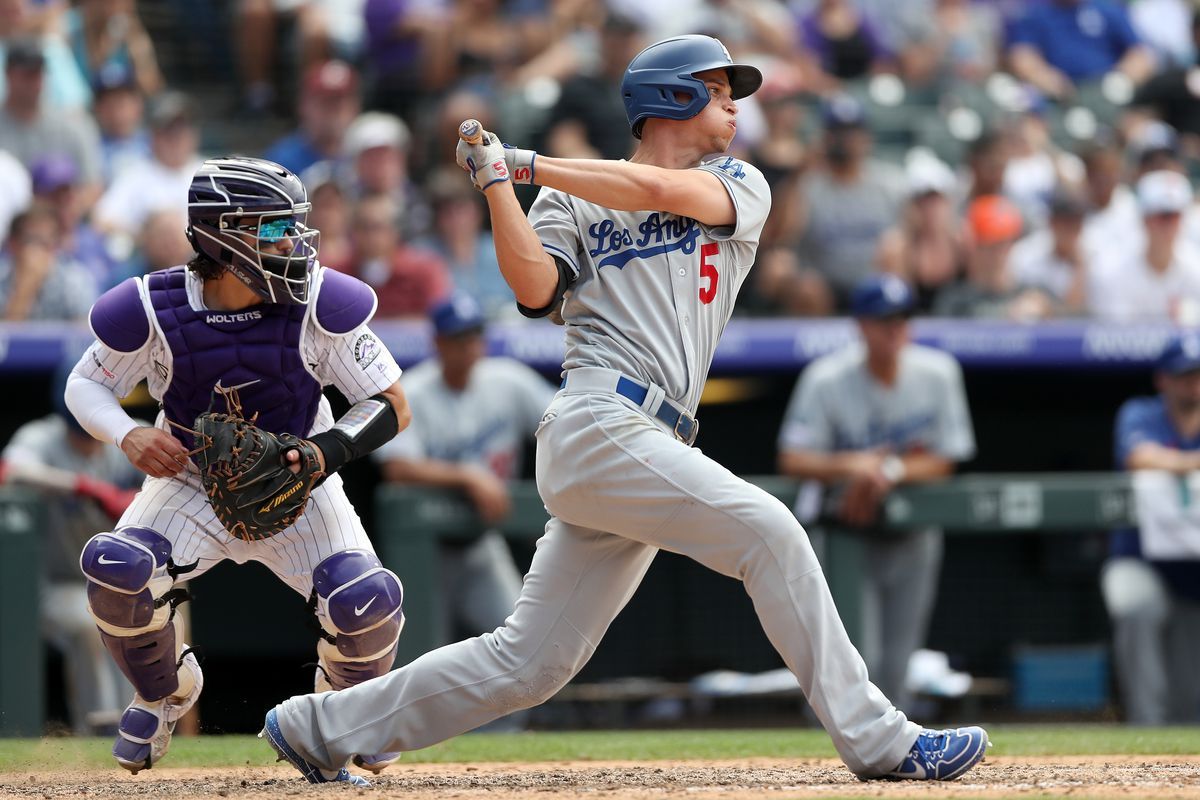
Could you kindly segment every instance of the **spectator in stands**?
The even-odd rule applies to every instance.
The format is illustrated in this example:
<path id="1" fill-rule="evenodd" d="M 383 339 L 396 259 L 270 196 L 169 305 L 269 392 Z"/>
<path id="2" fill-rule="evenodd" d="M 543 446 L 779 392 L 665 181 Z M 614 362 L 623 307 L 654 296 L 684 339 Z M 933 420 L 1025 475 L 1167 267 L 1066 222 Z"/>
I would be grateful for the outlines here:
<path id="1" fill-rule="evenodd" d="M 837 90 L 843 82 L 862 78 L 881 71 L 892 71 L 895 67 L 894 56 L 884 44 L 879 31 L 872 20 L 863 15 L 849 0 L 819 0 L 814 10 L 798 20 L 799 41 L 802 46 L 801 57 L 805 62 L 809 85 L 817 92 L 823 94 Z"/>
<path id="2" fill-rule="evenodd" d="M 521 574 L 502 535 L 493 527 L 509 515 L 512 503 L 508 484 L 522 476 L 522 456 L 556 390 L 531 368 L 513 359 L 486 357 L 485 320 L 482 308 L 468 295 L 456 293 L 431 309 L 435 356 L 406 371 L 401 381 L 414 413 L 414 424 L 373 454 L 386 482 L 448 489 L 460 492 L 475 510 L 480 524 L 467 526 L 454 537 L 441 540 L 438 557 L 437 636 L 439 644 L 495 630 L 510 612 L 520 591 Z"/>
<path id="3" fill-rule="evenodd" d="M 824 128 L 821 157 L 805 175 L 800 184 L 801 216 L 805 220 L 800 245 L 801 261 L 815 269 L 830 283 L 842 306 L 851 288 L 871 271 L 880 236 L 897 221 L 905 196 L 905 180 L 900 168 L 870 158 L 872 139 L 862 105 L 850 95 L 838 95 L 826 101 L 822 109 Z"/>
<path id="4" fill-rule="evenodd" d="M 836 307 L 833 293 L 824 277 L 810 268 L 803 267 L 794 249 L 783 246 L 760 246 L 754 267 L 739 295 L 735 314 L 750 316 L 823 317 L 833 315 Z"/>
<path id="5" fill-rule="evenodd" d="M 893 275 L 870 276 L 856 287 L 850 304 L 862 341 L 817 359 L 803 371 L 793 393 L 778 438 L 780 473 L 811 481 L 801 489 L 796 514 L 805 524 L 820 557 L 824 548 L 824 531 L 809 525 L 827 515 L 831 523 L 857 531 L 863 551 L 861 651 L 873 682 L 903 710 L 911 710 L 911 696 L 904 683 L 909 656 L 924 644 L 937 590 L 942 550 L 942 532 L 930 527 L 905 534 L 871 535 L 884 501 L 895 485 L 937 480 L 952 474 L 957 463 L 974 457 L 975 443 L 960 367 L 950 355 L 909 342 L 908 320 L 915 306 L 915 295 L 903 280 Z M 833 502 L 822 503 L 821 486 L 834 488 Z"/>
<path id="6" fill-rule="evenodd" d="M 1197 55 L 1194 25 L 1195 4 L 1189 0 L 1131 0 L 1128 4 L 1131 22 L 1137 35 L 1154 51 L 1159 64 L 1172 69 L 1192 65 Z"/>
<path id="7" fill-rule="evenodd" d="M 99 128 L 102 159 L 102 178 L 104 186 L 109 186 L 126 169 L 151 157 L 150 136 L 144 125 L 145 103 L 132 72 L 120 66 L 106 66 L 97 72 L 93 81 L 93 114 Z"/>
<path id="8" fill-rule="evenodd" d="M 32 199 L 32 183 L 28 171 L 18 160 L 5 150 L 0 149 L 0 248 L 8 238 L 11 223 L 14 217 L 28 207 Z"/>
<path id="9" fill-rule="evenodd" d="M 607 16 L 600 36 L 599 59 L 594 70 L 584 70 L 564 81 L 559 99 L 547 117 L 550 123 L 539 151 L 555 157 L 621 159 L 630 155 L 634 141 L 629 132 L 620 89 L 626 66 L 645 44 L 640 28 L 634 21 L 610 12 Z"/>
<path id="10" fill-rule="evenodd" d="M 355 60 L 361 48 L 364 31 L 364 0 L 239 0 L 235 22 L 245 110 L 251 113 L 269 112 L 277 99 L 271 79 L 279 36 L 280 16 L 292 16 L 297 39 L 298 67 L 291 74 L 302 74 L 311 66 L 336 57 L 351 61 Z"/>
<path id="11" fill-rule="evenodd" d="M 468 183 L 462 180 L 461 170 L 434 173 L 428 183 L 428 194 L 432 204 L 434 219 L 431 235 L 416 243 L 438 254 L 448 266 L 450 278 L 455 290 L 472 298 L 483 310 L 484 315 L 489 321 L 518 315 L 514 294 L 500 272 L 491 233 L 485 227 L 486 214 L 480 194 Z"/>
<path id="12" fill-rule="evenodd" d="M 1060 313 L 1071 315 L 1085 314 L 1087 310 L 1088 255 L 1083 247 L 1082 236 L 1087 208 L 1086 201 L 1074 191 L 1061 189 L 1052 196 L 1049 206 L 1048 227 L 1036 229 L 1015 244 L 1011 256 L 1012 271 L 1018 285 L 1038 288 L 1053 298 Z"/>
<path id="13" fill-rule="evenodd" d="M 45 156 L 36 161 L 31 171 L 34 200 L 54 209 L 62 232 L 61 249 L 64 256 L 88 268 L 101 293 L 115 283 L 116 275 L 114 271 L 119 258 L 109 252 L 105 239 L 91 224 L 85 215 L 80 189 L 78 172 L 72 160 L 62 156 Z"/>
<path id="14" fill-rule="evenodd" d="M 45 81 L 44 102 L 53 109 L 83 110 L 89 105 L 90 97 L 88 83 L 81 71 L 62 32 L 59 22 L 61 6 L 57 8 L 40 0 L 1 0 L 0 5 L 0 60 L 4 59 L 8 45 L 18 42 L 38 45 L 44 59 Z M 7 78 L 0 80 L 0 99 L 5 95 Z"/>
<path id="15" fill-rule="evenodd" d="M 450 290 L 450 279 L 444 262 L 433 252 L 407 244 L 400 236 L 399 210 L 394 199 L 387 195 L 372 195 L 357 202 L 352 215 L 351 232 L 353 259 L 350 272 L 373 287 L 378 297 L 378 314 L 379 318 L 424 316 L 439 301 L 446 297 Z"/>
<path id="16" fill-rule="evenodd" d="M 299 127 L 269 147 L 263 155 L 299 175 L 320 160 L 335 160 L 341 155 L 346 131 L 359 113 L 360 108 L 357 72 L 348 63 L 338 60 L 332 60 L 310 66 L 305 74 L 298 103 Z"/>
<path id="17" fill-rule="evenodd" d="M 388 195 L 403 211 L 404 236 L 411 238 L 421 235 L 428 230 L 431 216 L 429 208 L 418 186 L 410 178 L 408 161 L 412 138 L 406 124 L 397 116 L 380 112 L 367 112 L 356 118 L 346 133 L 344 142 L 345 154 L 351 173 L 348 182 L 348 195 L 356 199 L 378 194 Z"/>
<path id="18" fill-rule="evenodd" d="M 118 280 L 186 263 L 194 256 L 194 249 L 187 239 L 185 233 L 187 219 L 177 210 L 170 209 L 151 212 L 146 218 L 136 242 L 136 247 L 130 258 L 121 265 Z"/>
<path id="19" fill-rule="evenodd" d="M 65 20 L 67 37 L 84 78 L 91 84 L 105 68 L 119 68 L 131 72 L 140 91 L 150 97 L 165 88 L 152 40 L 142 25 L 134 0 L 82 0 L 79 4 L 67 11 Z"/>
<path id="20" fill-rule="evenodd" d="M 802 223 L 800 216 L 799 185 L 809 159 L 809 149 L 801 135 L 805 113 L 801 100 L 802 78 L 797 71 L 779 65 L 769 74 L 756 95 L 764 117 L 766 129 L 761 139 L 751 150 L 748 160 L 759 168 L 771 189 L 772 206 L 760 237 L 760 248 L 797 240 Z"/>
<path id="21" fill-rule="evenodd" d="M 1124 7 L 1108 0 L 1048 0 L 1027 5 L 1025 14 L 1013 23 L 1009 32 L 1008 59 L 1014 74 L 1052 98 L 1061 99 L 1074 94 L 1079 84 L 1100 79 L 1112 71 L 1139 85 L 1154 72 L 1156 64 L 1153 54 L 1136 36 Z"/>
<path id="22" fill-rule="evenodd" d="M 880 239 L 877 261 L 881 270 L 902 277 L 916 292 L 918 310 L 928 311 L 936 293 L 959 278 L 964 267 L 966 251 L 961 222 L 956 213 L 954 198 L 956 179 L 950 167 L 934 156 L 917 154 L 910 157 L 906 165 L 907 181 L 907 202 L 898 224 L 887 230 Z"/>
<path id="23" fill-rule="evenodd" d="M 1023 224 L 1019 209 L 1001 195 L 990 195 L 977 198 L 971 202 L 966 213 L 966 273 L 964 279 L 941 290 L 935 299 L 932 310 L 936 316 L 1005 319 L 1021 321 L 1035 321 L 1049 316 L 1055 311 L 1052 298 L 1040 288 L 1022 286 L 1018 281 L 1010 263 L 1012 248 L 1022 231 Z"/>
<path id="24" fill-rule="evenodd" d="M 1035 93 L 1028 100 L 1028 107 L 1012 121 L 1009 157 L 1005 167 L 1002 193 L 1016 204 L 1025 218 L 1032 226 L 1041 227 L 1046 224 L 1049 200 L 1058 187 L 1072 189 L 1080 187 L 1084 179 L 1085 169 L 1078 156 L 1064 150 L 1054 141 L 1046 115 L 1049 110 L 1044 98 Z"/>
<path id="25" fill-rule="evenodd" d="M 6 321 L 47 320 L 82 320 L 99 294 L 95 279 L 87 268 L 62 253 L 62 232 L 57 214 L 48 205 L 36 204 L 14 218 L 6 247 L 0 254 L 0 296 L 3 300 L 3 312 L 0 318 Z"/>
<path id="26" fill-rule="evenodd" d="M 549 0 L 524 0 L 520 2 L 506 2 L 502 0 L 453 0 L 447 41 L 452 69 L 452 84 L 480 91 L 488 95 L 498 94 L 517 69 L 546 48 L 557 31 Z"/>
<path id="27" fill-rule="evenodd" d="M 904 78 L 915 85 L 944 84 L 956 81 L 981 82 L 995 71 L 998 56 L 997 45 L 1001 23 L 1000 15 L 992 5 L 959 0 L 936 0 L 928 13 L 913 13 L 907 18 L 899 53 L 899 60 Z"/>
<path id="28" fill-rule="evenodd" d="M 1124 164 L 1122 149 L 1112 140 L 1101 139 L 1090 144 L 1081 154 L 1085 169 L 1085 188 L 1090 210 L 1085 219 L 1082 242 L 1087 261 L 1090 265 L 1106 252 L 1118 247 L 1129 247 L 1136 251 L 1140 245 L 1143 227 L 1134 194 L 1122 181 Z"/>
<path id="29" fill-rule="evenodd" d="M 145 220 L 153 211 L 170 210 L 186 213 L 187 195 L 191 180 L 201 161 L 197 151 L 198 133 L 189 98 L 179 92 L 169 91 L 155 99 L 150 112 L 151 146 L 152 157 L 120 174 L 97 204 L 94 214 L 95 225 L 106 233 L 123 235 L 132 240 L 136 239 Z"/>
<path id="30" fill-rule="evenodd" d="M 52 413 L 19 426 L 0 455 L 6 476 L 19 475 L 21 468 L 30 465 L 49 467 L 86 477 L 94 492 L 109 498 L 103 507 L 89 497 L 43 490 L 41 581 L 37 620 L 29 623 L 39 625 L 46 640 L 63 655 L 67 710 L 71 729 L 77 735 L 88 736 L 114 733 L 121 714 L 133 690 L 107 653 L 88 607 L 86 581 L 78 568 L 78 552 L 95 531 L 110 529 L 144 476 L 134 468 L 116 446 L 98 441 L 85 431 L 66 408 L 63 397 L 67 377 L 76 359 L 70 359 L 57 370 L 52 384 Z"/>
<path id="31" fill-rule="evenodd" d="M 312 207 L 307 225 L 320 231 L 320 263 L 343 272 L 348 270 L 352 259 L 352 246 L 350 238 L 350 206 L 344 190 L 335 178 L 330 162 L 319 162 L 302 176 L 302 181 L 307 188 Z"/>
<path id="32" fill-rule="evenodd" d="M 1192 139 L 1191 148 L 1194 152 L 1200 149 L 1200 142 L 1195 138 L 1200 136 L 1200 68 L 1195 59 L 1195 48 L 1200 45 L 1200 8 L 1192 12 L 1188 28 L 1193 46 L 1193 57 L 1184 64 L 1164 70 L 1152 77 L 1138 89 L 1131 102 L 1132 107 L 1151 112 L 1182 134 Z"/>
<path id="33" fill-rule="evenodd" d="M 1191 207 L 1193 200 L 1192 188 L 1187 178 L 1179 172 L 1160 170 L 1144 174 L 1137 183 L 1136 193 L 1144 230 L 1143 246 L 1135 250 L 1125 247 L 1117 247 L 1098 259 L 1089 271 L 1088 302 L 1093 315 L 1104 320 L 1168 319 L 1184 325 L 1200 325 L 1200 253 L 1180 235 L 1183 212 Z"/>
<path id="34" fill-rule="evenodd" d="M 101 158 L 99 138 L 95 122 L 85 113 L 62 110 L 43 110 L 42 102 L 45 70 L 45 59 L 40 41 L 23 39 L 8 43 L 5 61 L 7 92 L 0 114 L 0 148 L 8 151 L 29 169 L 38 158 L 47 155 L 66 155 L 75 162 L 81 177 L 84 208 L 90 208 L 101 190 Z"/>
<path id="35" fill-rule="evenodd" d="M 367 108 L 396 112 L 414 125 L 427 98 L 448 87 L 453 76 L 453 58 L 448 43 L 451 21 L 451 3 L 414 3 L 407 0 L 365 0 L 366 39 L 365 70 L 368 85 Z"/>
<path id="36" fill-rule="evenodd" d="M 1003 193 L 1004 179 L 1012 149 L 1011 136 L 1005 131 L 998 129 L 990 129 L 985 131 L 969 145 L 966 160 L 969 176 L 969 182 L 966 195 L 968 201 L 974 198 L 999 194 Z"/>
<path id="37" fill-rule="evenodd" d="M 1125 719 L 1134 724 L 1200 723 L 1200 611 L 1200 551 L 1193 544 L 1189 552 L 1172 551 L 1160 533 L 1163 520 L 1172 523 L 1194 542 L 1200 536 L 1195 517 L 1180 498 L 1189 476 L 1200 469 L 1200 340 L 1194 332 L 1171 340 L 1159 356 L 1154 373 L 1158 396 L 1131 398 L 1118 411 L 1114 434 L 1115 467 L 1135 473 L 1135 492 L 1143 515 L 1142 528 L 1115 531 L 1110 538 L 1110 552 L 1101 574 L 1101 589 L 1112 625 L 1114 663 Z M 1155 475 L 1164 472 L 1178 477 L 1163 484 L 1168 492 L 1155 492 Z M 1150 480 L 1139 485 L 1138 472 L 1158 471 L 1144 474 Z"/>

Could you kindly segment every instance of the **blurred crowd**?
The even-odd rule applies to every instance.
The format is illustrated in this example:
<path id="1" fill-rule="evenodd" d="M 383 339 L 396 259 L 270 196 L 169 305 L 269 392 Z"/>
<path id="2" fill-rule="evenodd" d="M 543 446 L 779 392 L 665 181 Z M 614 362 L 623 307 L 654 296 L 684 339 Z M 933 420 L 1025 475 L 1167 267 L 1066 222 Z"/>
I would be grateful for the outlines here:
<path id="1" fill-rule="evenodd" d="M 874 273 L 894 273 L 915 289 L 920 315 L 1029 321 L 1084 316 L 1110 320 L 1153 318 L 1200 325 L 1200 216 L 1191 185 L 1200 163 L 1200 13 L 1192 0 L 685 0 L 669 3 L 572 0 L 230 0 L 210 3 L 201 20 L 184 0 L 0 0 L 0 312 L 5 320 L 82 318 L 98 294 L 129 276 L 187 261 L 192 251 L 184 235 L 187 183 L 198 164 L 233 138 L 241 152 L 268 157 L 301 174 L 314 202 L 311 224 L 321 230 L 321 262 L 374 285 L 381 318 L 421 316 L 456 289 L 475 297 L 491 321 L 516 315 L 515 304 L 497 269 L 482 200 L 454 163 L 455 126 L 473 116 L 507 141 L 554 156 L 624 158 L 633 148 L 618 86 L 629 58 L 650 41 L 681 32 L 717 34 L 737 59 L 759 65 L 766 79 L 759 93 L 741 101 L 735 151 L 764 171 L 774 191 L 773 211 L 737 313 L 770 316 L 845 315 L 853 286 Z M 211 74 L 199 75 L 177 56 L 183 38 L 213 53 Z M 140 16 L 153 6 L 156 36 Z"/>

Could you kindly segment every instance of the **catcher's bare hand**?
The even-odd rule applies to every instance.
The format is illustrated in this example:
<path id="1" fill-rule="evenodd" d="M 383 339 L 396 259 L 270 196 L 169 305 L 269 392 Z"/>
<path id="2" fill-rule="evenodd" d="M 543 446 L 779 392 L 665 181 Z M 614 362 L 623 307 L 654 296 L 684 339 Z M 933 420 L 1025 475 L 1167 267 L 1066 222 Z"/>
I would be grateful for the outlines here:
<path id="1" fill-rule="evenodd" d="M 130 431 L 121 441 L 121 448 L 132 465 L 151 476 L 160 478 L 174 476 L 184 469 L 187 459 L 187 450 L 179 440 L 169 433 L 158 428 L 141 426 Z"/>
<path id="2" fill-rule="evenodd" d="M 299 474 L 302 468 L 302 457 L 298 450 L 293 449 L 286 451 L 285 456 L 291 470 L 295 474 Z M 325 472 L 325 458 L 323 452 L 319 446 L 314 446 L 321 472 Z"/>

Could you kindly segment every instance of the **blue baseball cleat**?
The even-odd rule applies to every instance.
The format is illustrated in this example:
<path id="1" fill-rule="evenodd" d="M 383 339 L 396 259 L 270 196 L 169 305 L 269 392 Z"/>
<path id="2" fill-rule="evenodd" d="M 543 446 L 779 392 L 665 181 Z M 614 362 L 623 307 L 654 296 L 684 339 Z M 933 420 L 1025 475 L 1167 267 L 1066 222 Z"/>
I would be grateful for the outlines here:
<path id="1" fill-rule="evenodd" d="M 942 730 L 923 729 L 906 758 L 896 769 L 882 777 L 889 779 L 928 780 L 946 781 L 958 778 L 983 759 L 989 744 L 988 736 L 985 730 L 976 726 Z"/>
<path id="2" fill-rule="evenodd" d="M 366 787 L 371 785 L 365 778 L 350 774 L 346 768 L 341 768 L 334 777 L 328 777 L 327 772 L 304 759 L 288 744 L 279 727 L 276 708 L 272 708 L 266 715 L 264 727 L 258 738 L 265 738 L 277 753 L 280 760 L 286 760 L 299 770 L 309 783 L 346 782 L 359 787 Z"/>

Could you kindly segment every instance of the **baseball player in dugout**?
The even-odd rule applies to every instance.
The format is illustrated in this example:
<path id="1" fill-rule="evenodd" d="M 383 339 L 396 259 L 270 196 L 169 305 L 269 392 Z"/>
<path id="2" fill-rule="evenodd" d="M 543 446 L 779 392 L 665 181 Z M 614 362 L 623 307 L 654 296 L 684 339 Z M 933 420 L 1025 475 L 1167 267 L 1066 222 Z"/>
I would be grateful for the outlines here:
<path id="1" fill-rule="evenodd" d="M 179 634 L 175 607 L 188 596 L 182 585 L 224 560 L 261 562 L 305 598 L 320 624 L 315 690 L 340 690 L 389 671 L 403 620 L 400 579 L 381 565 L 336 473 L 340 466 L 377 448 L 406 426 L 410 416 L 394 360 L 367 326 L 377 304 L 372 290 L 358 280 L 321 267 L 317 260 L 318 231 L 305 225 L 310 206 L 305 189 L 295 175 L 269 160 L 234 157 L 207 160 L 189 185 L 187 235 L 197 254 L 187 264 L 128 279 L 100 297 L 88 317 L 96 339 L 75 366 L 65 389 L 66 404 L 85 430 L 99 440 L 115 443 L 148 478 L 114 528 L 91 537 L 80 555 L 91 613 L 111 656 L 136 690 L 121 719 L 112 755 L 134 774 L 164 756 L 177 720 L 195 703 L 204 684 L 199 662 Z M 138 425 L 117 403 L 143 378 L 162 409 L 154 426 Z M 352 405 L 336 422 L 321 388 L 333 384 Z M 360 754 L 358 764 L 377 772 L 399 754 Z"/>
<path id="2" fill-rule="evenodd" d="M 957 463 L 974 457 L 975 442 L 959 364 L 948 354 L 909 342 L 909 318 L 917 302 L 914 292 L 901 278 L 887 274 L 865 278 L 851 293 L 850 311 L 856 320 L 862 340 L 813 361 L 800 375 L 779 434 L 779 468 L 783 474 L 810 479 L 800 490 L 796 513 L 802 524 L 817 523 L 821 508 L 829 508 L 828 520 L 854 530 L 864 551 L 861 585 L 861 650 L 873 680 L 900 709 L 909 709 L 912 702 L 904 682 L 910 656 L 924 644 L 936 596 L 942 553 L 942 531 L 932 527 L 899 535 L 874 529 L 885 496 L 898 484 L 936 480 L 951 474 Z M 826 537 L 819 526 L 809 529 L 819 556 Z M 822 498 L 824 484 L 832 489 Z"/>
<path id="3" fill-rule="evenodd" d="M 762 85 L 759 69 L 734 62 L 720 40 L 690 34 L 657 42 L 633 57 L 622 81 L 622 94 L 637 149 L 629 161 L 557 159 L 502 145 L 495 135 L 464 123 L 457 157 L 488 201 L 500 269 L 526 316 L 562 315 L 566 349 L 562 385 L 537 429 L 536 481 L 550 516 L 513 613 L 497 631 L 434 650 L 387 675 L 341 692 L 294 697 L 268 711 L 264 735 L 311 781 L 331 780 L 357 753 L 421 749 L 551 697 L 580 670 L 634 592 L 660 548 L 682 554 L 744 583 L 766 634 L 795 676 L 845 764 L 858 776 L 945 780 L 961 776 L 984 756 L 988 735 L 979 727 L 929 731 L 910 721 L 870 682 L 865 664 L 847 636 L 808 537 L 790 509 L 693 448 L 698 429 L 695 413 L 717 343 L 752 263 L 770 204 L 770 191 L 758 168 L 725 154 L 737 132 L 737 103 Z M 512 188 L 514 180 L 543 187 L 526 218 Z"/>

